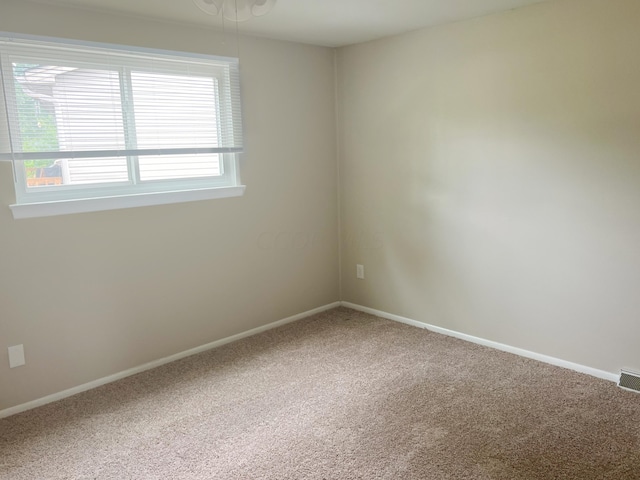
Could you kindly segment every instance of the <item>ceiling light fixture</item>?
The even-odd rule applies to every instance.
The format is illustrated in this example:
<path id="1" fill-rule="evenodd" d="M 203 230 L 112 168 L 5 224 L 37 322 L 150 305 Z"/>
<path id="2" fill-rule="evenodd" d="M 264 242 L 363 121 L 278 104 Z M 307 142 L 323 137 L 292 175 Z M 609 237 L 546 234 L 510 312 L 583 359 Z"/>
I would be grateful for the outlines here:
<path id="1" fill-rule="evenodd" d="M 257 17 L 267 14 L 273 7 L 277 0 L 192 0 L 201 10 L 210 15 L 218 15 L 222 13 L 223 17 L 231 21 L 238 22 L 242 22 L 248 20 L 253 17 Z"/>

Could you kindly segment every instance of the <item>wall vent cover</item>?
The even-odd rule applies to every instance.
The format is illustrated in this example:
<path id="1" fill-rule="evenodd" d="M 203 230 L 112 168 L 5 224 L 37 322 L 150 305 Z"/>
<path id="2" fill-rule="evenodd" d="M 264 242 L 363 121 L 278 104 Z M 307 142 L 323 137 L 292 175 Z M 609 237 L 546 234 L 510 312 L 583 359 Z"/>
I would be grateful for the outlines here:
<path id="1" fill-rule="evenodd" d="M 625 389 L 631 390 L 636 392 L 640 392 L 640 374 L 628 371 L 622 370 L 620 377 L 619 386 Z"/>

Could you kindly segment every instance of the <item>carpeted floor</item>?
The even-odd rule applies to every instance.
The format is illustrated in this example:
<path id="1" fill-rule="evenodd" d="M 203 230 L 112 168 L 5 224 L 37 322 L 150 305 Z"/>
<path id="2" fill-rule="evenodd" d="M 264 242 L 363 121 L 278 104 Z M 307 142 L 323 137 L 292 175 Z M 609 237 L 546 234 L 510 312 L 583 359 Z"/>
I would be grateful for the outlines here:
<path id="1" fill-rule="evenodd" d="M 87 392 L 41 408 L 0 421 L 0 478 L 13 480 L 56 479 L 435 479 L 538 479 L 615 480 L 640 479 L 640 396 L 618 389 L 615 384 L 346 309 L 341 308 Z"/>

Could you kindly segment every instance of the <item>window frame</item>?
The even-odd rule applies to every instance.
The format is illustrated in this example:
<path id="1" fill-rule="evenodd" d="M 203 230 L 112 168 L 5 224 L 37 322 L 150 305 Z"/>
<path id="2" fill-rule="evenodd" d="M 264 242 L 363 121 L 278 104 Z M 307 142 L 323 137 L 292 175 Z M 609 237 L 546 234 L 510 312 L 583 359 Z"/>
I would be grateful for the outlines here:
<path id="1" fill-rule="evenodd" d="M 24 161 L 13 161 L 16 203 L 10 206 L 15 218 L 23 218 L 124 208 L 239 196 L 244 194 L 245 186 L 241 184 L 238 165 L 240 153 L 219 152 L 220 176 L 141 180 L 139 162 L 140 157 L 135 155 L 121 155 L 127 162 L 128 181 L 117 182 L 28 187 Z M 189 68 L 189 75 L 215 79 L 216 85 L 215 102 L 218 110 L 217 118 L 221 120 L 228 110 L 232 110 L 231 101 L 219 88 L 225 74 L 224 67 L 214 65 L 223 62 L 237 65 L 238 59 L 233 58 L 147 48 L 8 33 L 0 31 L 0 37 L 48 42 L 60 44 L 62 48 L 78 46 L 95 50 L 96 57 L 95 65 L 84 64 L 76 68 L 93 68 L 106 71 L 117 71 L 120 79 L 121 111 L 124 119 L 135 113 L 124 104 L 133 91 L 132 72 L 181 75 L 178 62 L 165 64 L 160 69 L 154 64 L 154 70 L 145 69 L 145 65 L 136 65 L 132 58 L 132 65 L 122 66 L 109 65 L 105 60 L 105 50 L 122 52 L 126 54 L 180 57 L 205 64 L 200 71 Z M 6 102 L 6 98 L 16 98 L 14 83 L 4 78 L 5 98 L 1 99 L 7 110 L 7 123 L 18 116 L 12 102 Z M 74 62 L 65 60 L 64 55 L 55 51 L 50 57 L 42 56 L 42 63 L 60 60 L 65 67 Z M 136 126 L 124 121 L 125 142 L 136 137 Z M 0 55 L 3 69 L 12 68 L 10 55 Z M 239 88 L 239 77 L 236 84 L 231 83 L 227 88 Z M 10 142 L 18 138 L 9 132 Z M 136 148 L 130 149 L 131 144 L 127 142 L 127 153 Z M 212 76 L 212 65 L 217 74 Z M 74 158 L 72 153 L 68 158 Z"/>

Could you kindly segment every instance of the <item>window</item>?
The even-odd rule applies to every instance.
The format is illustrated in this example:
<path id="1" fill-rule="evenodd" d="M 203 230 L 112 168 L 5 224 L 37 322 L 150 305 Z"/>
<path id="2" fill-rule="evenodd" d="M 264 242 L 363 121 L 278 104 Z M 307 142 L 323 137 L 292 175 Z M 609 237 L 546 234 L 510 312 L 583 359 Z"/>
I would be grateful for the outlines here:
<path id="1" fill-rule="evenodd" d="M 242 139 L 238 63 L 235 59 L 96 44 L 91 44 L 3 34 L 0 38 L 0 70 L 2 82 L 2 98 L 6 115 L 6 142 L 0 143 L 0 160 L 13 161 L 17 203 L 11 207 L 16 217 L 35 216 L 239 195 L 244 191 L 237 172 L 237 154 L 242 151 Z"/>

